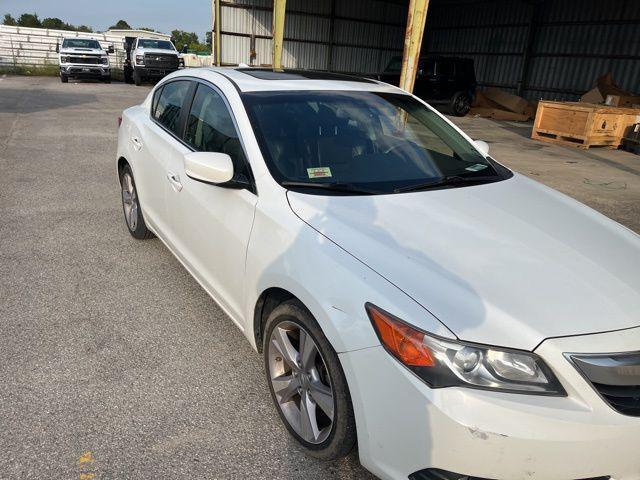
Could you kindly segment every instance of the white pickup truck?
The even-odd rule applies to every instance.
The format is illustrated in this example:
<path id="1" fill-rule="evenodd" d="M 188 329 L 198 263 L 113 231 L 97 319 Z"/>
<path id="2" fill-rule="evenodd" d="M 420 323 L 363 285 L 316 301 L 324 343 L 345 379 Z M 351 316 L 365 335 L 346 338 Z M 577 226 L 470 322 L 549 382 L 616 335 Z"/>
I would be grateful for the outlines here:
<path id="1" fill-rule="evenodd" d="M 63 38 L 62 43 L 56 45 L 56 52 L 58 53 L 60 68 L 60 78 L 63 83 L 67 83 L 70 77 L 75 78 L 92 78 L 100 80 L 107 83 L 111 83 L 111 73 L 108 53 L 113 53 L 114 49 L 112 45 L 105 50 L 96 39 L 73 38 Z"/>
<path id="2" fill-rule="evenodd" d="M 137 85 L 141 85 L 144 80 L 149 79 L 159 79 L 179 69 L 181 65 L 181 56 L 171 41 L 167 40 L 144 38 L 126 37 L 124 41 L 124 46 L 127 58 L 125 62 L 124 71 L 126 81 L 132 81 Z"/>

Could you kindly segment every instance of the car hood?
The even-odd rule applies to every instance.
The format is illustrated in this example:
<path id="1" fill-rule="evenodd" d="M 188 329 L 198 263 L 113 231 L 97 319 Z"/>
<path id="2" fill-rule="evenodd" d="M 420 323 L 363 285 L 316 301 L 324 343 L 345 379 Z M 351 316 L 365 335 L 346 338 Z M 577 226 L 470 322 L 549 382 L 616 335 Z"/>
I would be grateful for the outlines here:
<path id="1" fill-rule="evenodd" d="M 301 219 L 394 284 L 429 311 L 461 339 L 473 342 L 531 350 L 546 338 L 611 331 L 640 325 L 640 237 L 624 227 L 562 194 L 519 175 L 508 180 L 476 186 L 390 195 L 358 196 L 325 196 L 288 192 L 291 208 Z M 420 328 L 421 319 L 404 319 Z"/>
<path id="2" fill-rule="evenodd" d="M 75 48 L 66 48 L 60 50 L 60 54 L 64 54 L 87 55 L 107 55 L 107 51 L 106 53 L 104 49 Z"/>
<path id="3" fill-rule="evenodd" d="M 151 54 L 149 55 L 158 54 L 168 54 L 172 55 L 179 56 L 177 51 L 173 50 L 163 49 L 145 48 L 141 48 L 136 50 L 136 53 L 141 55 L 142 54 Z"/>

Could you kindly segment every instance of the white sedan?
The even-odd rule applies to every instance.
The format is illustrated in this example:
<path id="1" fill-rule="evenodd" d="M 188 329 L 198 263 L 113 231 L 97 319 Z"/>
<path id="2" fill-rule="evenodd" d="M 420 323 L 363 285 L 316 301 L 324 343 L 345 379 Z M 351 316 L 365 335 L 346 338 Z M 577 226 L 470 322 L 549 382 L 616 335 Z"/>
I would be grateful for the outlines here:
<path id="1" fill-rule="evenodd" d="M 263 358 L 273 400 L 287 431 L 315 457 L 332 460 L 345 455 L 358 443 L 360 462 L 382 479 L 498 479 L 511 480 L 640 479 L 640 236 L 564 195 L 513 172 L 489 157 L 487 143 L 474 141 L 422 101 L 394 87 L 377 81 L 313 72 L 237 68 L 184 70 L 164 78 L 141 105 L 126 109 L 120 122 L 117 164 L 126 223 L 134 238 L 158 237 L 229 316 Z"/>

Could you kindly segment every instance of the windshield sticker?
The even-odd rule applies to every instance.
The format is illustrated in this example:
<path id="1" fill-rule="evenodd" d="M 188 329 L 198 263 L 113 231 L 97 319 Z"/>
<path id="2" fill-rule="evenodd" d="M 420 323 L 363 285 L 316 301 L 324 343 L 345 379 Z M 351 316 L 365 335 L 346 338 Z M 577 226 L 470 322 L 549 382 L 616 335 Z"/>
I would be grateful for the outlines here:
<path id="1" fill-rule="evenodd" d="M 328 167 L 318 167 L 314 168 L 308 168 L 307 170 L 308 176 L 310 179 L 317 178 L 321 178 L 332 177 L 331 169 Z"/>
<path id="2" fill-rule="evenodd" d="M 473 172 L 477 172 L 485 169 L 488 168 L 488 165 L 482 164 L 475 164 L 465 168 L 465 170 Z"/>

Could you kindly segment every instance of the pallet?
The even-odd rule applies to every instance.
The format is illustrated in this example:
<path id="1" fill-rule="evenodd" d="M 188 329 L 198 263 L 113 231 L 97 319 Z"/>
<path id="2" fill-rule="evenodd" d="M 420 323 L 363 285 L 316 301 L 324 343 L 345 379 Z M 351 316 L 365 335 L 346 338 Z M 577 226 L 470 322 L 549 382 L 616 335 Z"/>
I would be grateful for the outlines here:
<path id="1" fill-rule="evenodd" d="M 536 140 L 584 149 L 596 146 L 600 147 L 615 148 L 619 147 L 625 131 L 629 125 L 632 125 L 640 120 L 640 109 L 625 108 L 574 102 L 560 102 L 540 101 L 532 131 L 531 138 Z"/>

